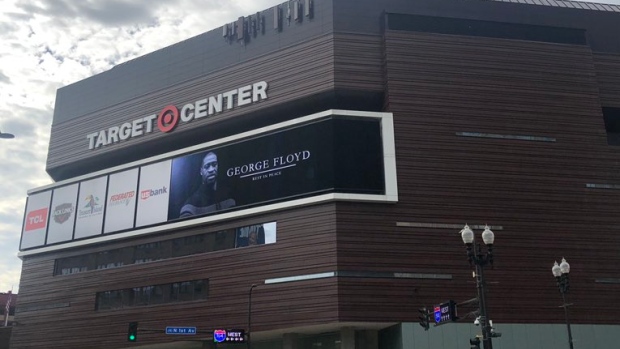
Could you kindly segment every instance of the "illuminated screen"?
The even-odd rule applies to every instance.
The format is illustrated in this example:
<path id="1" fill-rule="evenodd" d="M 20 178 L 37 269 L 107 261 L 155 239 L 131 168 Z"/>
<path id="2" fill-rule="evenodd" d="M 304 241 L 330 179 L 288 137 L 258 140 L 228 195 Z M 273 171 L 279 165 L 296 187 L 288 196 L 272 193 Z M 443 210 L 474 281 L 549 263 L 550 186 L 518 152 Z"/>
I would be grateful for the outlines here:
<path id="1" fill-rule="evenodd" d="M 382 119 L 359 116 L 330 116 L 242 138 L 192 153 L 148 163 L 118 172 L 100 176 L 31 195 L 28 200 L 22 233 L 21 250 L 84 238 L 88 238 L 182 220 L 268 205 L 281 202 L 332 193 L 386 195 L 386 187 L 382 130 Z M 239 247 L 271 243 L 274 239 L 270 230 L 259 225 L 245 227 L 236 231 L 235 246 Z"/>
<path id="2" fill-rule="evenodd" d="M 327 119 L 310 124 L 215 148 L 173 159 L 172 166 L 168 220 L 198 216 L 239 209 L 281 200 L 330 192 L 376 194 L 384 194 L 383 155 L 379 121 L 352 119 Z"/>

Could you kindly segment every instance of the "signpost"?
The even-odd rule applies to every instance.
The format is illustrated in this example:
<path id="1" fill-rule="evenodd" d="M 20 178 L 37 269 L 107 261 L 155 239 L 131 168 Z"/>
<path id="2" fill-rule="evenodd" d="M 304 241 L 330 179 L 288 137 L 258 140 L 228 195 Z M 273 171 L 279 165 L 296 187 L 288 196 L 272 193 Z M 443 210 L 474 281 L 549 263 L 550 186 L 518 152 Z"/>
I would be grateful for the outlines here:
<path id="1" fill-rule="evenodd" d="M 224 343 L 222 342 L 231 343 L 245 343 L 245 329 L 217 329 L 213 331 L 213 338 L 215 343 Z"/>
<path id="2" fill-rule="evenodd" d="M 197 334 L 197 331 L 196 327 L 185 327 L 167 326 L 165 332 L 168 335 L 193 335 Z"/>
<path id="3" fill-rule="evenodd" d="M 450 301 L 445 302 L 438 305 L 434 306 L 434 317 L 436 325 L 439 325 L 448 322 L 453 322 L 458 319 L 457 315 L 456 304 L 454 301 L 450 300 Z"/>

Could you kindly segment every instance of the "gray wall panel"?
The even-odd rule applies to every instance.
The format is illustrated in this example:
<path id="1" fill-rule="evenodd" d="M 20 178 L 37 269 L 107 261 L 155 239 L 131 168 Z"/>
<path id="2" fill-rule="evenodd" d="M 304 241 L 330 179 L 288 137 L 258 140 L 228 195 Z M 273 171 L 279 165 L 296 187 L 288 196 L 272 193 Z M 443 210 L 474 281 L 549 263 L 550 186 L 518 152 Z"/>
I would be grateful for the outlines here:
<path id="1" fill-rule="evenodd" d="M 332 31 L 331 0 L 315 1 L 314 19 L 304 18 L 302 24 L 292 22 L 290 26 L 284 21 L 283 29 L 279 34 L 272 29 L 273 12 L 270 8 L 260 12 L 265 18 L 266 29 L 264 34 L 259 34 L 255 37 L 251 36 L 246 44 L 236 41 L 229 42 L 223 38 L 221 27 L 138 58 L 121 64 L 105 72 L 62 88 L 58 90 L 53 123 L 57 124 L 152 92 L 160 88 L 172 85 L 240 63 L 247 60 Z M 189 69 L 182 69 L 185 64 Z"/>
<path id="2" fill-rule="evenodd" d="M 568 341 L 566 325 L 562 324 L 521 324 L 499 323 L 494 324 L 498 331 L 502 333 L 502 337 L 493 339 L 493 348 L 498 349 L 564 349 L 568 348 Z M 401 348 L 422 349 L 470 349 L 469 339 L 480 333 L 480 328 L 470 323 L 460 323 L 448 324 L 432 328 L 426 332 L 416 323 L 401 323 L 402 339 Z M 573 340 L 575 349 L 601 349 L 617 347 L 617 338 L 620 333 L 620 326 L 614 325 L 572 325 Z"/>

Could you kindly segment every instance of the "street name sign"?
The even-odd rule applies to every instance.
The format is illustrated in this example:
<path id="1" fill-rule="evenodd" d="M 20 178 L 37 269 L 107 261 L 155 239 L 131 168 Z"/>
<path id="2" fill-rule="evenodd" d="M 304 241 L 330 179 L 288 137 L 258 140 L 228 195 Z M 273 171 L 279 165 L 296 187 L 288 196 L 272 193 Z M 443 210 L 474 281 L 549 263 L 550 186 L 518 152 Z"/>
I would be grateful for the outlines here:
<path id="1" fill-rule="evenodd" d="M 197 330 L 196 327 L 185 327 L 167 326 L 165 332 L 169 335 L 193 335 L 197 334 Z"/>

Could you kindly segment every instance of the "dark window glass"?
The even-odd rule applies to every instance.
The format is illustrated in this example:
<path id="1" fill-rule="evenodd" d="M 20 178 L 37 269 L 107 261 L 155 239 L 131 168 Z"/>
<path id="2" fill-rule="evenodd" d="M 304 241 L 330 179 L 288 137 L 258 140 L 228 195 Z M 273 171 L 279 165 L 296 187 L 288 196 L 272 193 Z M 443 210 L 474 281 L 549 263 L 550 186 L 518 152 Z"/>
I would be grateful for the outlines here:
<path id="1" fill-rule="evenodd" d="M 132 252 L 130 248 L 125 248 L 121 249 L 118 249 L 100 252 L 96 256 L 97 264 L 95 269 L 106 269 L 119 267 L 128 264 L 132 264 Z"/>
<path id="2" fill-rule="evenodd" d="M 155 261 L 161 260 L 166 258 L 170 258 L 169 248 L 170 242 L 169 240 L 167 241 L 163 241 L 137 245 L 134 252 L 134 261 L 136 264 Z"/>
<path id="3" fill-rule="evenodd" d="M 143 287 L 137 287 L 132 289 L 133 291 L 133 306 L 142 306 L 147 305 L 149 304 L 150 294 L 151 291 L 153 286 L 145 286 Z"/>
<path id="4" fill-rule="evenodd" d="M 66 275 L 73 274 L 95 269 L 96 261 L 96 254 L 90 254 L 88 255 L 84 255 L 65 258 L 57 260 L 56 265 L 55 275 Z"/>
<path id="5" fill-rule="evenodd" d="M 609 145 L 620 146 L 620 108 L 612 108 L 606 107 L 602 109 L 605 125 L 607 136 L 607 141 Z"/>
<path id="6" fill-rule="evenodd" d="M 221 231 L 214 234 L 213 251 L 218 251 L 223 250 L 230 249 L 234 248 L 235 244 L 235 230 L 228 230 L 224 231 Z"/>
<path id="7" fill-rule="evenodd" d="M 174 239 L 172 242 L 172 256 L 177 257 L 186 256 L 196 254 L 203 253 L 207 251 L 206 246 L 206 234 L 201 234 L 199 235 L 191 236 L 180 238 Z"/>
<path id="8" fill-rule="evenodd" d="M 97 309 L 101 310 L 112 309 L 117 309 L 123 307 L 122 290 L 115 290 L 111 291 L 106 291 L 98 293 L 97 302 Z"/>
<path id="9" fill-rule="evenodd" d="M 194 300 L 205 299 L 209 298 L 208 297 L 208 280 L 198 280 L 194 281 Z"/>
<path id="10" fill-rule="evenodd" d="M 170 300 L 170 296 L 169 298 L 170 292 L 170 284 L 167 284 L 163 285 L 159 285 L 153 286 L 153 288 L 150 295 L 150 299 L 149 304 L 161 304 L 168 303 Z"/>
<path id="11" fill-rule="evenodd" d="M 176 283 L 176 284 L 178 288 L 178 297 L 177 301 L 189 301 L 193 300 L 194 286 L 194 285 L 193 281 L 187 281 L 185 282 Z"/>
<path id="12" fill-rule="evenodd" d="M 388 14 L 388 29 L 395 30 L 471 36 L 522 40 L 568 44 L 587 45 L 585 30 L 581 29 L 534 25 L 466 19 L 403 14 Z"/>
<path id="13" fill-rule="evenodd" d="M 170 284 L 166 284 L 143 286 L 126 289 L 99 292 L 96 296 L 96 310 L 106 310 L 150 305 L 165 304 L 173 302 L 179 302 L 208 299 L 208 280 L 194 280 L 192 281 L 183 281 Z"/>
<path id="14" fill-rule="evenodd" d="M 180 238 L 155 242 L 79 256 L 57 259 L 53 275 L 65 275 L 83 272 L 96 269 L 106 269 L 120 267 L 126 265 L 137 264 L 162 260 L 175 257 L 179 257 L 248 246 L 265 244 L 268 239 L 270 244 L 276 242 L 276 222 L 271 222 L 211 233 L 201 234 Z M 266 235 L 270 236 L 266 240 Z"/>

